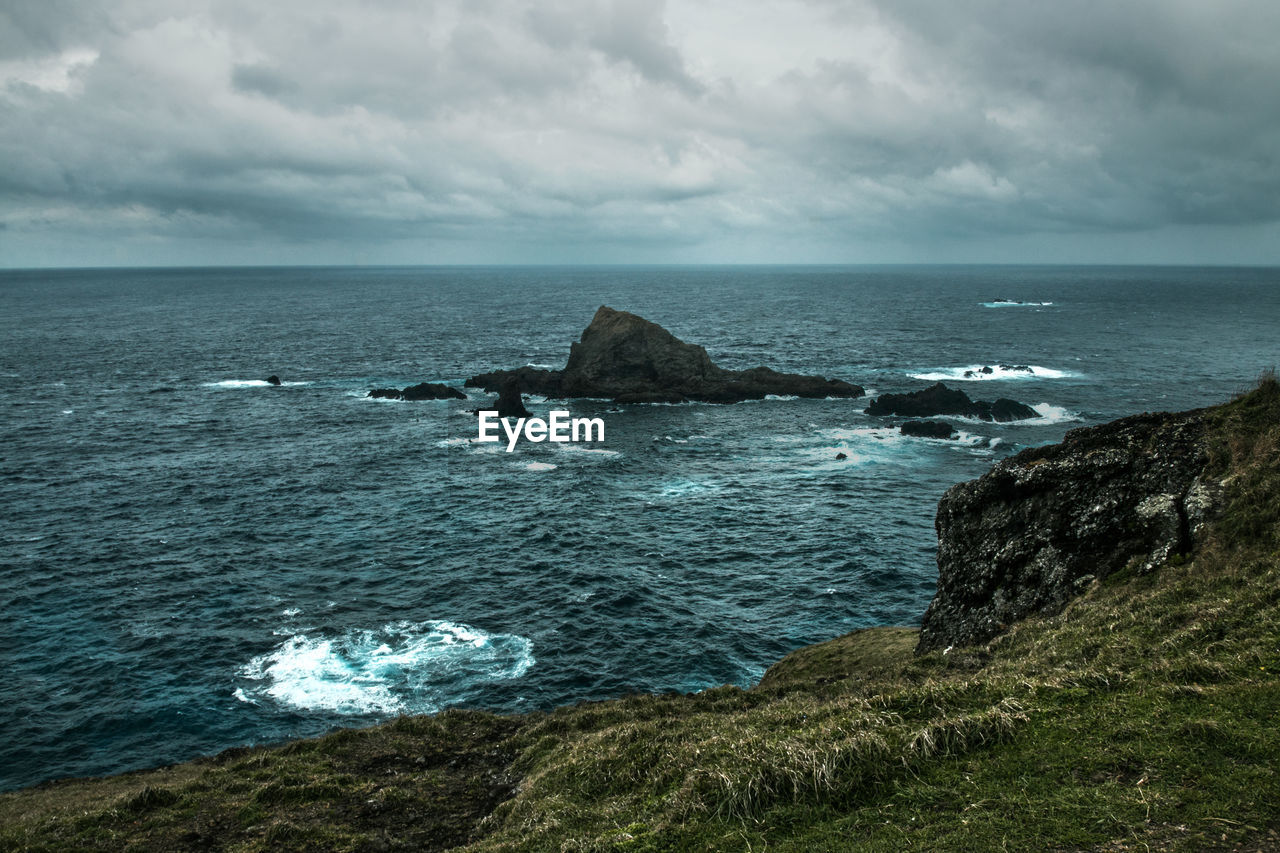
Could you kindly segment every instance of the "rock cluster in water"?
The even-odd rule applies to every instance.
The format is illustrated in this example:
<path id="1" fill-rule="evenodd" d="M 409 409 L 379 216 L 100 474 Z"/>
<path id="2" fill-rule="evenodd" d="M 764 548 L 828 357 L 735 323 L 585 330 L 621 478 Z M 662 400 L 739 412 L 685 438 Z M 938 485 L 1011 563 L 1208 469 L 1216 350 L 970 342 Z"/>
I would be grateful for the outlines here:
<path id="1" fill-rule="evenodd" d="M 466 399 L 466 395 L 458 389 L 439 383 L 421 383 L 403 389 L 385 388 L 371 390 L 366 396 L 370 398 L 377 398 L 408 401 L 415 401 L 445 399 Z"/>
<path id="2" fill-rule="evenodd" d="M 953 426 L 945 421 L 931 420 L 910 420 L 901 424 L 899 428 L 900 433 L 907 436 L 941 439 L 950 439 L 956 436 L 956 432 Z"/>
<path id="3" fill-rule="evenodd" d="M 564 370 L 550 370 L 528 367 L 482 374 L 467 380 L 466 385 L 494 393 L 512 381 L 520 392 L 559 398 L 607 398 L 621 403 L 698 401 L 728 403 L 774 395 L 813 398 L 863 396 L 863 387 L 836 379 L 781 373 L 762 366 L 736 372 L 715 366 L 703 347 L 683 342 L 662 327 L 636 315 L 601 306 L 577 343 L 573 343 Z"/>
<path id="4" fill-rule="evenodd" d="M 1208 460 L 1204 410 L 1172 414 L 1142 414 L 1095 427 L 1071 430 L 1061 444 L 1029 449 L 996 464 L 984 477 L 949 488 L 937 508 L 939 588 L 923 619 L 918 652 L 984 642 L 1027 615 L 1056 613 L 1093 581 L 1120 570 L 1147 571 L 1176 554 L 1187 554 L 1220 501 L 1220 485 L 1204 477 Z"/>
<path id="5" fill-rule="evenodd" d="M 963 391 L 950 389 L 940 382 L 923 390 L 902 394 L 883 394 L 871 402 L 865 413 L 878 416 L 895 415 L 916 418 L 925 418 L 941 415 L 966 416 L 982 420 L 1004 422 L 1035 418 L 1040 415 L 1029 406 L 1007 398 L 1000 398 L 993 402 L 971 400 Z"/>

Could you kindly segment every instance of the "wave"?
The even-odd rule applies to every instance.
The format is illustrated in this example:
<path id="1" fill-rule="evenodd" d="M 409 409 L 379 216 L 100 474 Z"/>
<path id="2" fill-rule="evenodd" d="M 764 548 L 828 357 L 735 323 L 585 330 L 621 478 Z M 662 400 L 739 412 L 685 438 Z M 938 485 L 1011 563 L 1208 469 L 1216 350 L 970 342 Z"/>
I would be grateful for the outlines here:
<path id="1" fill-rule="evenodd" d="M 555 470 L 558 466 L 551 463 L 539 462 L 530 462 L 522 466 L 527 470 L 537 472 Z"/>
<path id="2" fill-rule="evenodd" d="M 579 443 L 567 442 L 561 443 L 557 443 L 550 445 L 562 451 L 577 454 L 589 454 L 596 458 L 620 458 L 623 454 L 619 451 L 606 449 L 586 447 Z"/>
<path id="3" fill-rule="evenodd" d="M 1012 300 L 998 299 L 993 301 L 980 303 L 987 308 L 1024 307 L 1044 307 L 1053 306 L 1054 302 L 1048 301 L 1037 302 L 1033 301 L 1018 301 Z"/>
<path id="4" fill-rule="evenodd" d="M 658 495 L 659 499 L 676 499 L 706 495 L 721 491 L 721 486 L 711 483 L 683 480 L 670 483 L 664 486 Z"/>
<path id="5" fill-rule="evenodd" d="M 1081 376 L 1078 372 L 1049 368 L 1036 365 L 988 365 L 976 364 L 962 367 L 944 368 L 918 373 L 908 374 L 913 378 L 929 381 L 975 381 L 1049 379 L 1071 378 Z M 1027 369 L 1016 369 L 1023 367 Z"/>
<path id="6" fill-rule="evenodd" d="M 1054 406 L 1047 403 L 1042 403 L 1031 406 L 1041 417 L 1021 422 L 1030 424 L 1043 425 L 1082 421 L 1083 417 L 1062 407 Z"/>
<path id="7" fill-rule="evenodd" d="M 247 380 L 239 379 L 232 379 L 213 382 L 202 383 L 202 387 L 217 388 L 241 388 L 274 387 L 271 383 L 265 380 L 251 379 Z M 311 385 L 311 381 L 288 381 L 280 383 L 280 387 L 294 387 Z"/>
<path id="8" fill-rule="evenodd" d="M 475 628 L 446 621 L 398 622 L 375 629 L 353 629 L 334 637 L 297 633 L 268 653 L 254 658 L 238 672 L 248 682 L 232 694 L 242 701 L 266 700 L 293 709 L 363 715 L 384 715 L 404 713 L 431 713 L 464 697 L 469 690 L 486 682 L 520 678 L 535 664 L 531 640 L 514 634 L 490 634 Z"/>

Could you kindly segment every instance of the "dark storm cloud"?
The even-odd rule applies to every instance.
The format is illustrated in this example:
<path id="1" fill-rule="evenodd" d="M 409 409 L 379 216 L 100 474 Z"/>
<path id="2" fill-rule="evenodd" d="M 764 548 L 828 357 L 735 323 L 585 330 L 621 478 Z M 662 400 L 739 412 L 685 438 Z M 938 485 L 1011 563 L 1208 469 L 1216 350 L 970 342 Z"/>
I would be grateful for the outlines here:
<path id="1" fill-rule="evenodd" d="M 566 0 L 562 2 L 282 2 L 122 0 L 106 4 L 9 2 L 0 19 L 0 263 L 42 262 L 65 242 L 91 254 L 97 245 L 142 262 L 157 245 L 176 258 L 216 241 L 219 253 L 252 244 L 257 259 L 302 244 L 338 256 L 349 246 L 371 259 L 410 260 L 446 243 L 457 259 L 556 259 L 631 260 L 630 247 L 647 260 L 878 260 L 893 245 L 899 260 L 978 245 L 999 261 L 1022 245 L 1079 247 L 1098 237 L 1202 228 L 1180 243 L 1182 260 L 1200 238 L 1250 250 L 1272 244 L 1280 214 L 1280 8 L 1269 2 L 1145 2 L 1042 4 L 980 0 L 960 2 L 773 2 L 744 7 L 719 0 Z"/>

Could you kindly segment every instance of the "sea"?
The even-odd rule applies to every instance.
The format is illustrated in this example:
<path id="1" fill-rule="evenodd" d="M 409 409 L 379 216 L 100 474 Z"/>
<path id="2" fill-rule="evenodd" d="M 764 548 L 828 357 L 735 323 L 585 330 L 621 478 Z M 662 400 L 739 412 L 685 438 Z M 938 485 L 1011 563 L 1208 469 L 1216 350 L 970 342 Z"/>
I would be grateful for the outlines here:
<path id="1" fill-rule="evenodd" d="M 0 790 L 66 777 L 109 774 L 454 707 L 519 713 L 643 692 L 691 692 L 726 684 L 748 687 L 787 652 L 869 625 L 916 625 L 936 588 L 934 511 L 942 493 L 1018 450 L 1060 440 L 1068 430 L 1144 411 L 1179 410 L 1224 402 L 1280 361 L 1280 269 L 1244 268 L 944 266 L 904 267 L 722 267 L 85 269 L 0 272 L 0 725 Z M 819 374 L 865 385 L 866 399 L 768 399 L 735 404 L 619 405 L 606 400 L 526 401 L 536 416 L 558 408 L 605 423 L 603 442 L 480 444 L 473 409 L 493 398 L 470 388 L 468 400 L 401 402 L 366 398 L 369 389 L 436 381 L 459 387 L 477 372 L 530 365 L 560 367 L 599 305 L 634 312 L 705 348 L 720 366 Z M 892 420 L 864 414 L 869 397 L 924 388 L 939 380 L 978 399 L 1012 398 L 1034 407 L 1037 418 L 1003 425 L 955 418 L 957 440 L 904 438 Z"/>

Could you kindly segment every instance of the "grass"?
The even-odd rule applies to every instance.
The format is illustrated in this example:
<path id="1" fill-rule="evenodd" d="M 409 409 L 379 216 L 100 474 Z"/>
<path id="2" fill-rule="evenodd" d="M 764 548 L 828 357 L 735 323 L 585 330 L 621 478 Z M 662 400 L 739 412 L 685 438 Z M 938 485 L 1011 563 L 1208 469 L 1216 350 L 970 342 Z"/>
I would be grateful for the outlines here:
<path id="1" fill-rule="evenodd" d="M 726 687 L 691 695 L 638 696 L 517 717 L 455 711 L 268 749 L 242 750 L 178 767 L 99 780 L 75 780 L 0 796 L 0 848 L 11 849 L 444 850 L 771 850 L 1280 850 L 1280 401 L 1280 385 L 1269 375 L 1255 390 L 1211 412 L 1211 474 L 1223 484 L 1223 510 L 1191 555 L 1180 555 L 1152 574 L 1113 577 L 1095 584 L 1058 616 L 1028 620 L 985 646 L 913 657 L 914 629 L 868 629 L 797 651 L 775 665 L 752 691 Z"/>

